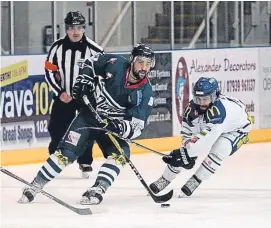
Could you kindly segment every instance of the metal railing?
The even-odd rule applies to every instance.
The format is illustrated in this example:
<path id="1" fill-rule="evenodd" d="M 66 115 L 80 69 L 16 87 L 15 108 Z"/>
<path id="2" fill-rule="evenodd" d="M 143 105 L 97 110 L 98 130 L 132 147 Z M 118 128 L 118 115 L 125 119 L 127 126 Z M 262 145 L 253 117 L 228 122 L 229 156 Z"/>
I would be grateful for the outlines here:
<path id="1" fill-rule="evenodd" d="M 207 2 L 206 18 L 202 21 L 198 29 L 194 35 L 190 43 L 189 42 L 188 48 L 194 48 L 194 46 L 197 41 L 205 28 L 206 26 L 207 33 L 207 37 L 206 41 L 207 47 L 209 47 L 210 41 L 209 27 L 210 23 L 210 19 L 212 16 L 216 11 L 218 5 L 220 1 L 214 1 L 210 9 L 209 8 L 209 2 Z M 215 35 L 216 36 L 217 36 L 216 32 Z M 206 25 L 207 23 L 207 27 Z"/>
<path id="2" fill-rule="evenodd" d="M 198 28 L 190 38 L 189 36 L 190 42 L 185 45 L 183 44 L 184 33 L 191 28 L 185 26 L 183 15 L 192 12 L 185 12 L 184 6 L 188 2 L 178 2 L 170 1 L 170 12 L 167 18 L 170 18 L 170 22 L 168 25 L 168 30 L 170 31 L 168 43 L 168 50 L 178 49 L 180 44 L 183 46 L 180 48 L 195 48 L 200 37 L 204 35 L 204 43 L 206 48 L 219 46 L 219 35 L 218 31 L 221 25 L 217 22 L 220 15 L 217 13 L 219 5 L 223 2 L 219 1 L 213 1 L 210 8 L 210 2 L 206 0 L 205 15 L 207 15 L 203 19 Z M 123 21 L 125 16 L 130 9 L 132 13 L 131 12 L 132 39 L 131 46 L 138 42 L 143 37 L 139 37 L 138 30 L 139 25 L 137 21 L 139 18 L 140 9 L 136 7 L 141 3 L 128 1 L 123 3 L 123 7 L 114 18 L 109 28 L 102 35 L 100 31 L 101 24 L 99 28 L 96 18 L 98 7 L 93 8 L 94 19 L 93 32 L 92 36 L 95 38 L 102 38 L 99 42 L 101 46 L 102 46 L 106 49 L 109 42 L 112 38 L 113 34 L 117 32 L 117 29 Z M 232 15 L 234 19 L 233 25 L 228 20 L 228 12 L 229 14 L 228 4 L 224 3 L 225 13 L 225 43 L 229 46 L 244 46 L 248 33 L 252 29 L 253 25 L 251 23 L 250 30 L 248 22 L 244 16 L 245 15 L 244 2 L 235 1 L 234 4 L 234 12 Z M 10 1 L 8 4 L 9 10 L 9 16 L 8 21 L 2 21 L 1 26 L 5 23 L 9 24 L 8 31 L 3 31 L 2 32 L 7 32 L 9 37 L 9 41 L 2 41 L 1 46 L 1 50 L 2 54 L 17 54 L 15 51 L 15 39 L 16 35 L 15 26 L 15 16 L 14 5 L 17 2 Z M 57 40 L 57 22 L 58 10 L 56 2 L 51 2 L 51 22 L 53 34 L 53 40 Z M 176 14 L 175 9 L 175 4 L 180 4 L 180 25 L 181 31 L 177 31 L 174 22 Z M 251 4 L 258 4 L 260 12 L 267 6 L 267 2 L 261 3 L 255 3 L 251 2 Z M 232 31 L 234 31 L 233 40 L 228 39 L 231 27 L 233 27 Z M 162 28 L 158 26 L 154 28 L 161 33 Z M 180 43 L 176 43 L 176 35 L 180 38 Z M 154 21 L 145 21 L 143 22 L 150 25 Z M 165 14 L 158 11 L 156 12 L 152 12 L 152 14 Z M 9 45 L 3 45 L 3 42 L 9 42 Z M 122 51 L 121 47 L 115 50 L 116 51 Z M 163 1 L 155 3 L 163 5 Z M 163 44 L 158 42 L 155 47 Z M 197 4 L 197 2 L 190 2 L 193 4 Z M 2 9 L 8 6 L 2 6 Z M 6 50 L 8 46 L 10 50 Z M 62 12 L 62 17 L 64 14 L 62 10 Z M 65 4 L 65 10 L 67 8 Z M 104 15 L 105 18 L 108 15 Z"/>

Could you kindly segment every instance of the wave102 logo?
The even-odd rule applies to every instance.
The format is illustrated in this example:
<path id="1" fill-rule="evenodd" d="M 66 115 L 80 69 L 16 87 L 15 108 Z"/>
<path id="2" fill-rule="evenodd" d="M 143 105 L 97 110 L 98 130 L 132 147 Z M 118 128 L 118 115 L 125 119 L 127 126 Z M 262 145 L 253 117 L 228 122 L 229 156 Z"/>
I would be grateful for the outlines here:
<path id="1" fill-rule="evenodd" d="M 264 68 L 263 71 L 265 74 L 265 76 L 263 80 L 263 88 L 266 92 L 266 90 L 271 90 L 271 77 L 267 77 L 270 76 L 271 76 L 270 74 L 271 72 L 271 66 L 269 70 L 269 68 Z"/>

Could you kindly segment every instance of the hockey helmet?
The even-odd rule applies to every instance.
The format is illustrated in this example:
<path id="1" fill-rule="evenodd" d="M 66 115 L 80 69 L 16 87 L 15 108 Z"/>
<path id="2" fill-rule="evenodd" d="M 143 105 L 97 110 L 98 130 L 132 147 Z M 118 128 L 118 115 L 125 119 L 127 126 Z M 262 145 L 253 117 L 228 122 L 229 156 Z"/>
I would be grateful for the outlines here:
<path id="1" fill-rule="evenodd" d="M 154 68 L 155 66 L 155 56 L 154 52 L 150 46 L 143 44 L 139 43 L 141 44 L 137 44 L 133 49 L 131 53 L 130 60 L 132 62 L 134 61 L 137 56 L 140 56 L 144 57 L 152 59 L 151 60 L 151 68 Z"/>
<path id="2" fill-rule="evenodd" d="M 201 77 L 196 83 L 193 88 L 193 99 L 196 104 L 197 102 L 197 97 L 201 97 L 210 96 L 212 104 L 217 99 L 220 93 L 217 80 L 214 78 Z"/>
<path id="3" fill-rule="evenodd" d="M 77 11 L 75 12 L 70 12 L 67 14 L 65 19 L 64 20 L 66 28 L 66 29 L 72 26 L 81 25 L 85 28 L 85 22 L 86 22 L 85 18 L 82 14 L 81 12 Z"/>

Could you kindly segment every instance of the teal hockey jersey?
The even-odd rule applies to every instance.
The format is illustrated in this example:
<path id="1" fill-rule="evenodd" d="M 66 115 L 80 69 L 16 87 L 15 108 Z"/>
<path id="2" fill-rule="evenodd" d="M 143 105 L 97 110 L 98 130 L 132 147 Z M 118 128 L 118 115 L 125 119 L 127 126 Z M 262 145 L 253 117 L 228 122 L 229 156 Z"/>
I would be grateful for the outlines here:
<path id="1" fill-rule="evenodd" d="M 127 59 L 119 55 L 111 54 L 104 54 L 94 58 L 90 58 L 85 60 L 80 71 L 82 76 L 98 77 L 98 82 L 96 88 L 96 109 L 99 114 L 108 118 L 114 118 L 123 119 L 129 122 L 129 125 L 133 128 L 134 134 L 132 138 L 138 137 L 141 133 L 150 114 L 153 105 L 152 88 L 147 77 L 146 77 L 140 82 L 136 84 L 132 84 L 128 82 L 128 78 L 131 65 Z"/>

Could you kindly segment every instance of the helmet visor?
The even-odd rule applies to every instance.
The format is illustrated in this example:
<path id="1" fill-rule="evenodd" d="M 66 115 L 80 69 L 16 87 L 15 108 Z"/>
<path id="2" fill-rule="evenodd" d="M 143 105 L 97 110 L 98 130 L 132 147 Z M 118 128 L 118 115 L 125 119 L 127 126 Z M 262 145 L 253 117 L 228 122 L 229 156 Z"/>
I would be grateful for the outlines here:
<path id="1" fill-rule="evenodd" d="M 195 96 L 194 94 L 193 98 L 194 102 L 199 105 L 204 105 L 212 103 L 212 99 L 211 95 L 203 96 Z"/>
<path id="2" fill-rule="evenodd" d="M 84 32 L 85 30 L 85 25 L 84 24 L 82 25 L 67 25 L 66 23 L 65 28 L 66 26 L 66 30 L 73 31 L 77 31 Z"/>
<path id="3" fill-rule="evenodd" d="M 151 68 L 154 67 L 155 63 L 155 59 L 150 57 L 144 56 L 137 56 L 135 57 L 133 62 L 136 62 Z"/>
<path id="4" fill-rule="evenodd" d="M 134 62 L 141 63 L 139 64 L 146 65 L 147 67 L 151 67 L 152 63 L 152 59 L 148 57 L 142 56 L 136 56 L 134 60 Z"/>

